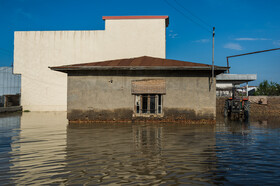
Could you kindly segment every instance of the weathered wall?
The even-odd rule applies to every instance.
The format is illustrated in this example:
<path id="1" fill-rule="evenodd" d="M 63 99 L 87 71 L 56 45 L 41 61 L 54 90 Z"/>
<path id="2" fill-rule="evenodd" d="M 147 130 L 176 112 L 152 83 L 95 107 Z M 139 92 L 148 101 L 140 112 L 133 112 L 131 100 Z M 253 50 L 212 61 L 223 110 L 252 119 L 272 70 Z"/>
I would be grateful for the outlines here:
<path id="1" fill-rule="evenodd" d="M 55 66 L 117 59 L 144 56 L 148 56 L 165 58 L 165 28 L 166 26 L 165 19 L 135 19 L 131 20 L 106 20 L 105 25 L 105 30 L 99 31 L 39 31 L 15 32 L 14 37 L 14 72 L 22 75 L 21 83 L 22 87 L 21 92 L 21 103 L 24 110 L 39 111 L 66 111 L 67 76 L 63 73 L 53 71 L 48 68 L 50 66 Z"/>
<path id="2" fill-rule="evenodd" d="M 120 120 L 124 121 L 132 119 L 134 104 L 134 96 L 131 92 L 131 80 L 156 79 L 162 79 L 166 81 L 166 95 L 163 96 L 163 108 L 164 116 L 161 120 L 167 121 L 182 120 L 193 120 L 206 119 L 215 120 L 216 110 L 215 106 L 216 102 L 215 88 L 210 90 L 209 89 L 209 79 L 210 73 L 206 72 L 185 72 L 175 71 L 171 72 L 165 71 L 148 71 L 144 72 L 126 71 L 111 71 L 104 72 L 101 71 L 97 72 L 74 72 L 68 76 L 68 120 L 98 120 L 102 121 L 107 120 Z M 215 83 L 211 86 L 215 87 Z"/>
<path id="3" fill-rule="evenodd" d="M 280 96 L 267 96 L 267 104 L 265 104 L 251 103 L 250 114 L 250 116 L 254 117 L 263 116 L 280 116 Z M 217 108 L 216 112 L 219 113 L 223 113 L 224 111 L 224 106 L 225 100 L 228 98 L 224 97 L 217 97 L 217 101 L 216 102 Z"/>

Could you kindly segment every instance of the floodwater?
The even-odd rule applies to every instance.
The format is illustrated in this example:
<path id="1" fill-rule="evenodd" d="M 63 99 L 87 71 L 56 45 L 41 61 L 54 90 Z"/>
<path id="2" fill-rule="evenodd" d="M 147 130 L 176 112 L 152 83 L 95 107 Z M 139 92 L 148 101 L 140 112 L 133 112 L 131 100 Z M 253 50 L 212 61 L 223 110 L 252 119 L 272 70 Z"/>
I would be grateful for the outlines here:
<path id="1" fill-rule="evenodd" d="M 214 125 L 145 124 L 122 124 L 68 125 L 65 112 L 31 112 L 21 115 L 12 115 L 0 116 L 0 185 L 30 185 L 48 184 L 61 185 L 83 184 L 94 185 L 130 185 L 134 184 L 141 185 L 171 185 L 188 184 L 192 185 L 235 184 L 245 185 L 250 184 L 280 184 L 280 120 L 276 119 L 257 120 L 246 123 L 238 121 L 232 122 L 221 119 Z"/>

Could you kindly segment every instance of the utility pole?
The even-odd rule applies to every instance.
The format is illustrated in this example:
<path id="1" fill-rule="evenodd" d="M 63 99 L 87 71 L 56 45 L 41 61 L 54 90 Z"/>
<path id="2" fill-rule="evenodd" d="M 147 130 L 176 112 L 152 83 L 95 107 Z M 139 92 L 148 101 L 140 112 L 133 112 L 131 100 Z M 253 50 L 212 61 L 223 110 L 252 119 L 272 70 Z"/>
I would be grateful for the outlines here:
<path id="1" fill-rule="evenodd" d="M 214 75 L 214 41 L 215 31 L 215 27 L 213 27 L 213 31 L 212 44 L 212 83 L 213 85 Z"/>

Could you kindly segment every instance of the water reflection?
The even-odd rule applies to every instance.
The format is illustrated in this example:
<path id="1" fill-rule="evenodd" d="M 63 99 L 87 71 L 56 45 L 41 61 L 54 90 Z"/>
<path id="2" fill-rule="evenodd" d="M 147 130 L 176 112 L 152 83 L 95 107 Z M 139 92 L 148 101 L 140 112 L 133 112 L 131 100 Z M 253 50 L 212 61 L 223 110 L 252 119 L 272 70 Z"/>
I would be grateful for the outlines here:
<path id="1" fill-rule="evenodd" d="M 32 112 L 28 113 L 23 113 L 20 119 L 21 124 L 20 129 L 20 135 L 18 140 L 11 142 L 12 146 L 17 146 L 18 150 L 13 150 L 11 154 L 12 158 L 10 161 L 10 173 L 15 176 L 11 178 L 14 184 L 47 184 L 60 182 L 64 180 L 60 176 L 63 172 L 64 168 L 66 136 L 65 130 L 67 123 L 66 116 L 66 112 Z"/>
<path id="2" fill-rule="evenodd" d="M 211 182 L 209 170 L 214 169 L 216 160 L 215 153 L 215 143 L 214 126 L 181 126 L 167 125 L 163 126 L 154 125 L 102 125 L 74 126 L 68 126 L 67 133 L 67 171 L 72 171 L 67 183 L 79 183 L 82 179 L 88 184 L 107 184 L 111 183 L 124 184 L 160 184 L 167 183 L 165 184 L 193 183 L 194 184 L 206 182 Z"/>
<path id="3" fill-rule="evenodd" d="M 224 119 L 219 121 L 216 126 L 217 130 L 216 135 L 217 155 L 218 159 L 217 164 L 217 169 L 215 172 L 217 180 L 220 178 L 224 179 L 215 183 L 245 184 L 243 185 L 252 184 L 278 184 L 280 181 L 280 174 L 278 170 L 280 169 L 280 161 L 278 161 L 280 157 L 279 151 L 280 149 L 280 118 L 273 118 L 250 118 L 250 122 L 234 121 Z"/>
<path id="4" fill-rule="evenodd" d="M 0 165 L 1 163 L 0 175 L 4 175 L 0 177 L 0 183 L 12 183 L 11 177 L 12 179 L 13 175 L 10 171 L 12 165 L 10 163 L 13 158 L 12 154 L 18 151 L 18 144 L 14 142 L 16 142 L 19 138 L 20 132 L 20 115 L 18 114 L 11 114 L 7 115 L 0 115 Z"/>
<path id="5" fill-rule="evenodd" d="M 143 124 L 116 124 L 68 125 L 65 112 L 32 112 L 21 115 L 13 115 L 0 117 L 0 184 L 12 185 L 17 184 L 23 185 L 32 184 L 36 185 L 43 184 L 79 184 L 104 185 L 113 184 L 130 185 L 135 184 L 139 185 L 158 184 L 168 185 L 181 184 L 202 185 L 209 184 L 276 184 L 280 182 L 280 153 L 280 120 L 276 118 L 250 118 L 250 122 L 224 120 L 221 116 L 216 125 Z"/>

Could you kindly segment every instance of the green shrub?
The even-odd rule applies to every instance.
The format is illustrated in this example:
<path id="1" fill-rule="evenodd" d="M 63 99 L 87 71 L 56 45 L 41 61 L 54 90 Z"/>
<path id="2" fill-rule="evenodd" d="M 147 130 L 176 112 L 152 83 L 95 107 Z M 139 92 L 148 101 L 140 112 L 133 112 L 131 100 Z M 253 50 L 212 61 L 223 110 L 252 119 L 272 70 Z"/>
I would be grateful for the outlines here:
<path id="1" fill-rule="evenodd" d="M 270 82 L 270 83 L 266 80 L 264 80 L 264 81 L 260 83 L 256 92 L 255 91 L 255 95 L 259 95 L 272 96 L 280 96 L 280 84 L 279 84 L 275 82 Z"/>

